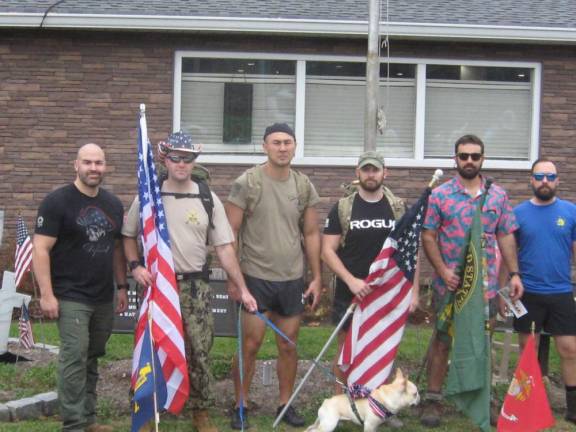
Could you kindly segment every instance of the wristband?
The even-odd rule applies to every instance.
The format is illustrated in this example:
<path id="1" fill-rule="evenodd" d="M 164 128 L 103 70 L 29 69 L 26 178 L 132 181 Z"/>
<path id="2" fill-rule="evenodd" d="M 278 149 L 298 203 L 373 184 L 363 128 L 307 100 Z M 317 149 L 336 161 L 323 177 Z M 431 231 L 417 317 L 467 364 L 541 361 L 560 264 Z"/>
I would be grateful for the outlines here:
<path id="1" fill-rule="evenodd" d="M 140 261 L 136 260 L 132 260 L 134 261 L 130 261 L 128 265 L 130 270 L 132 271 L 136 269 L 137 267 L 141 266 L 141 265 Z"/>
<path id="2" fill-rule="evenodd" d="M 129 284 L 127 283 L 123 284 L 117 284 L 116 287 L 118 290 L 123 289 L 129 289 Z"/>
<path id="3" fill-rule="evenodd" d="M 509 273 L 509 279 L 510 279 L 514 276 L 516 276 L 521 277 L 521 273 L 517 271 L 514 271 Z"/>

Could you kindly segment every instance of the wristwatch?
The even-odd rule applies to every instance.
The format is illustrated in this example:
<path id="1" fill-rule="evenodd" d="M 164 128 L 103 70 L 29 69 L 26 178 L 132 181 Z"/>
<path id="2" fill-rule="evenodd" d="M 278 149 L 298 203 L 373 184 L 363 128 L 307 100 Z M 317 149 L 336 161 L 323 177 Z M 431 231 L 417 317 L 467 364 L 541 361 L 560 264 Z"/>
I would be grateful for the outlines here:
<path id="1" fill-rule="evenodd" d="M 129 284 L 127 283 L 123 284 L 117 284 L 116 286 L 117 290 L 124 289 L 129 289 Z"/>
<path id="2" fill-rule="evenodd" d="M 130 261 L 128 265 L 130 270 L 132 271 L 136 269 L 137 267 L 141 266 L 141 265 L 140 261 L 136 260 L 132 260 L 134 261 Z"/>
<path id="3" fill-rule="evenodd" d="M 521 273 L 517 271 L 514 271 L 509 273 L 509 279 L 510 279 L 514 276 L 516 276 L 521 277 Z"/>

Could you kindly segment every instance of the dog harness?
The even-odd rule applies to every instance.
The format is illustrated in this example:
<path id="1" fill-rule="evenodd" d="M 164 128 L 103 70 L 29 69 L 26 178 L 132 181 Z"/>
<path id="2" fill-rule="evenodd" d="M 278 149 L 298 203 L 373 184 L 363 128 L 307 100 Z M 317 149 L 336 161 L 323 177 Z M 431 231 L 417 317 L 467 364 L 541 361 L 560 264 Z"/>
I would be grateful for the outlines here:
<path id="1" fill-rule="evenodd" d="M 395 415 L 381 403 L 371 396 L 371 391 L 363 385 L 357 384 L 353 384 L 344 390 L 349 402 L 353 413 L 360 424 L 363 425 L 364 423 L 358 411 L 354 400 L 358 398 L 367 398 L 370 407 L 374 414 L 383 420 L 385 420 Z"/>

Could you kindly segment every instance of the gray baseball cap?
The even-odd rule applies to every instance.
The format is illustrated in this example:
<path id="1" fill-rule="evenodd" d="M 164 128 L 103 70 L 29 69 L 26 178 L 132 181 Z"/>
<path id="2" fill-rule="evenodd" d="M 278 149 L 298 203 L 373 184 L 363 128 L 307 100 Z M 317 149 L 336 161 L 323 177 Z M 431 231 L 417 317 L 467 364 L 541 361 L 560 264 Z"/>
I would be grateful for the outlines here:
<path id="1" fill-rule="evenodd" d="M 379 152 L 375 151 L 367 151 L 360 156 L 358 160 L 358 168 L 361 168 L 367 165 L 372 165 L 380 169 L 384 168 L 385 165 L 384 158 Z"/>

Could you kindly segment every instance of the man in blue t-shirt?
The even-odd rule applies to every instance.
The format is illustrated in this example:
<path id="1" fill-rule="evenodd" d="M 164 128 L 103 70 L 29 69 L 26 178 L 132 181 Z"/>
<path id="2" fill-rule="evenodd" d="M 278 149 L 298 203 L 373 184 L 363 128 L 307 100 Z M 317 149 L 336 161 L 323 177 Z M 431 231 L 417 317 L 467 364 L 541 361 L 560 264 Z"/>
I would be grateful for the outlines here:
<path id="1" fill-rule="evenodd" d="M 534 321 L 537 336 L 543 330 L 553 335 L 561 361 L 562 376 L 566 389 L 567 410 L 565 419 L 576 424 L 576 312 L 571 275 L 571 263 L 576 251 L 576 206 L 555 196 L 559 181 L 556 167 L 552 162 L 541 158 L 532 165 L 531 184 L 534 196 L 530 199 L 518 205 L 514 210 L 520 228 L 515 232 L 519 249 L 519 267 L 524 290 L 522 300 L 529 313 L 514 321 L 514 328 L 519 334 L 520 345 L 523 348 Z"/>

